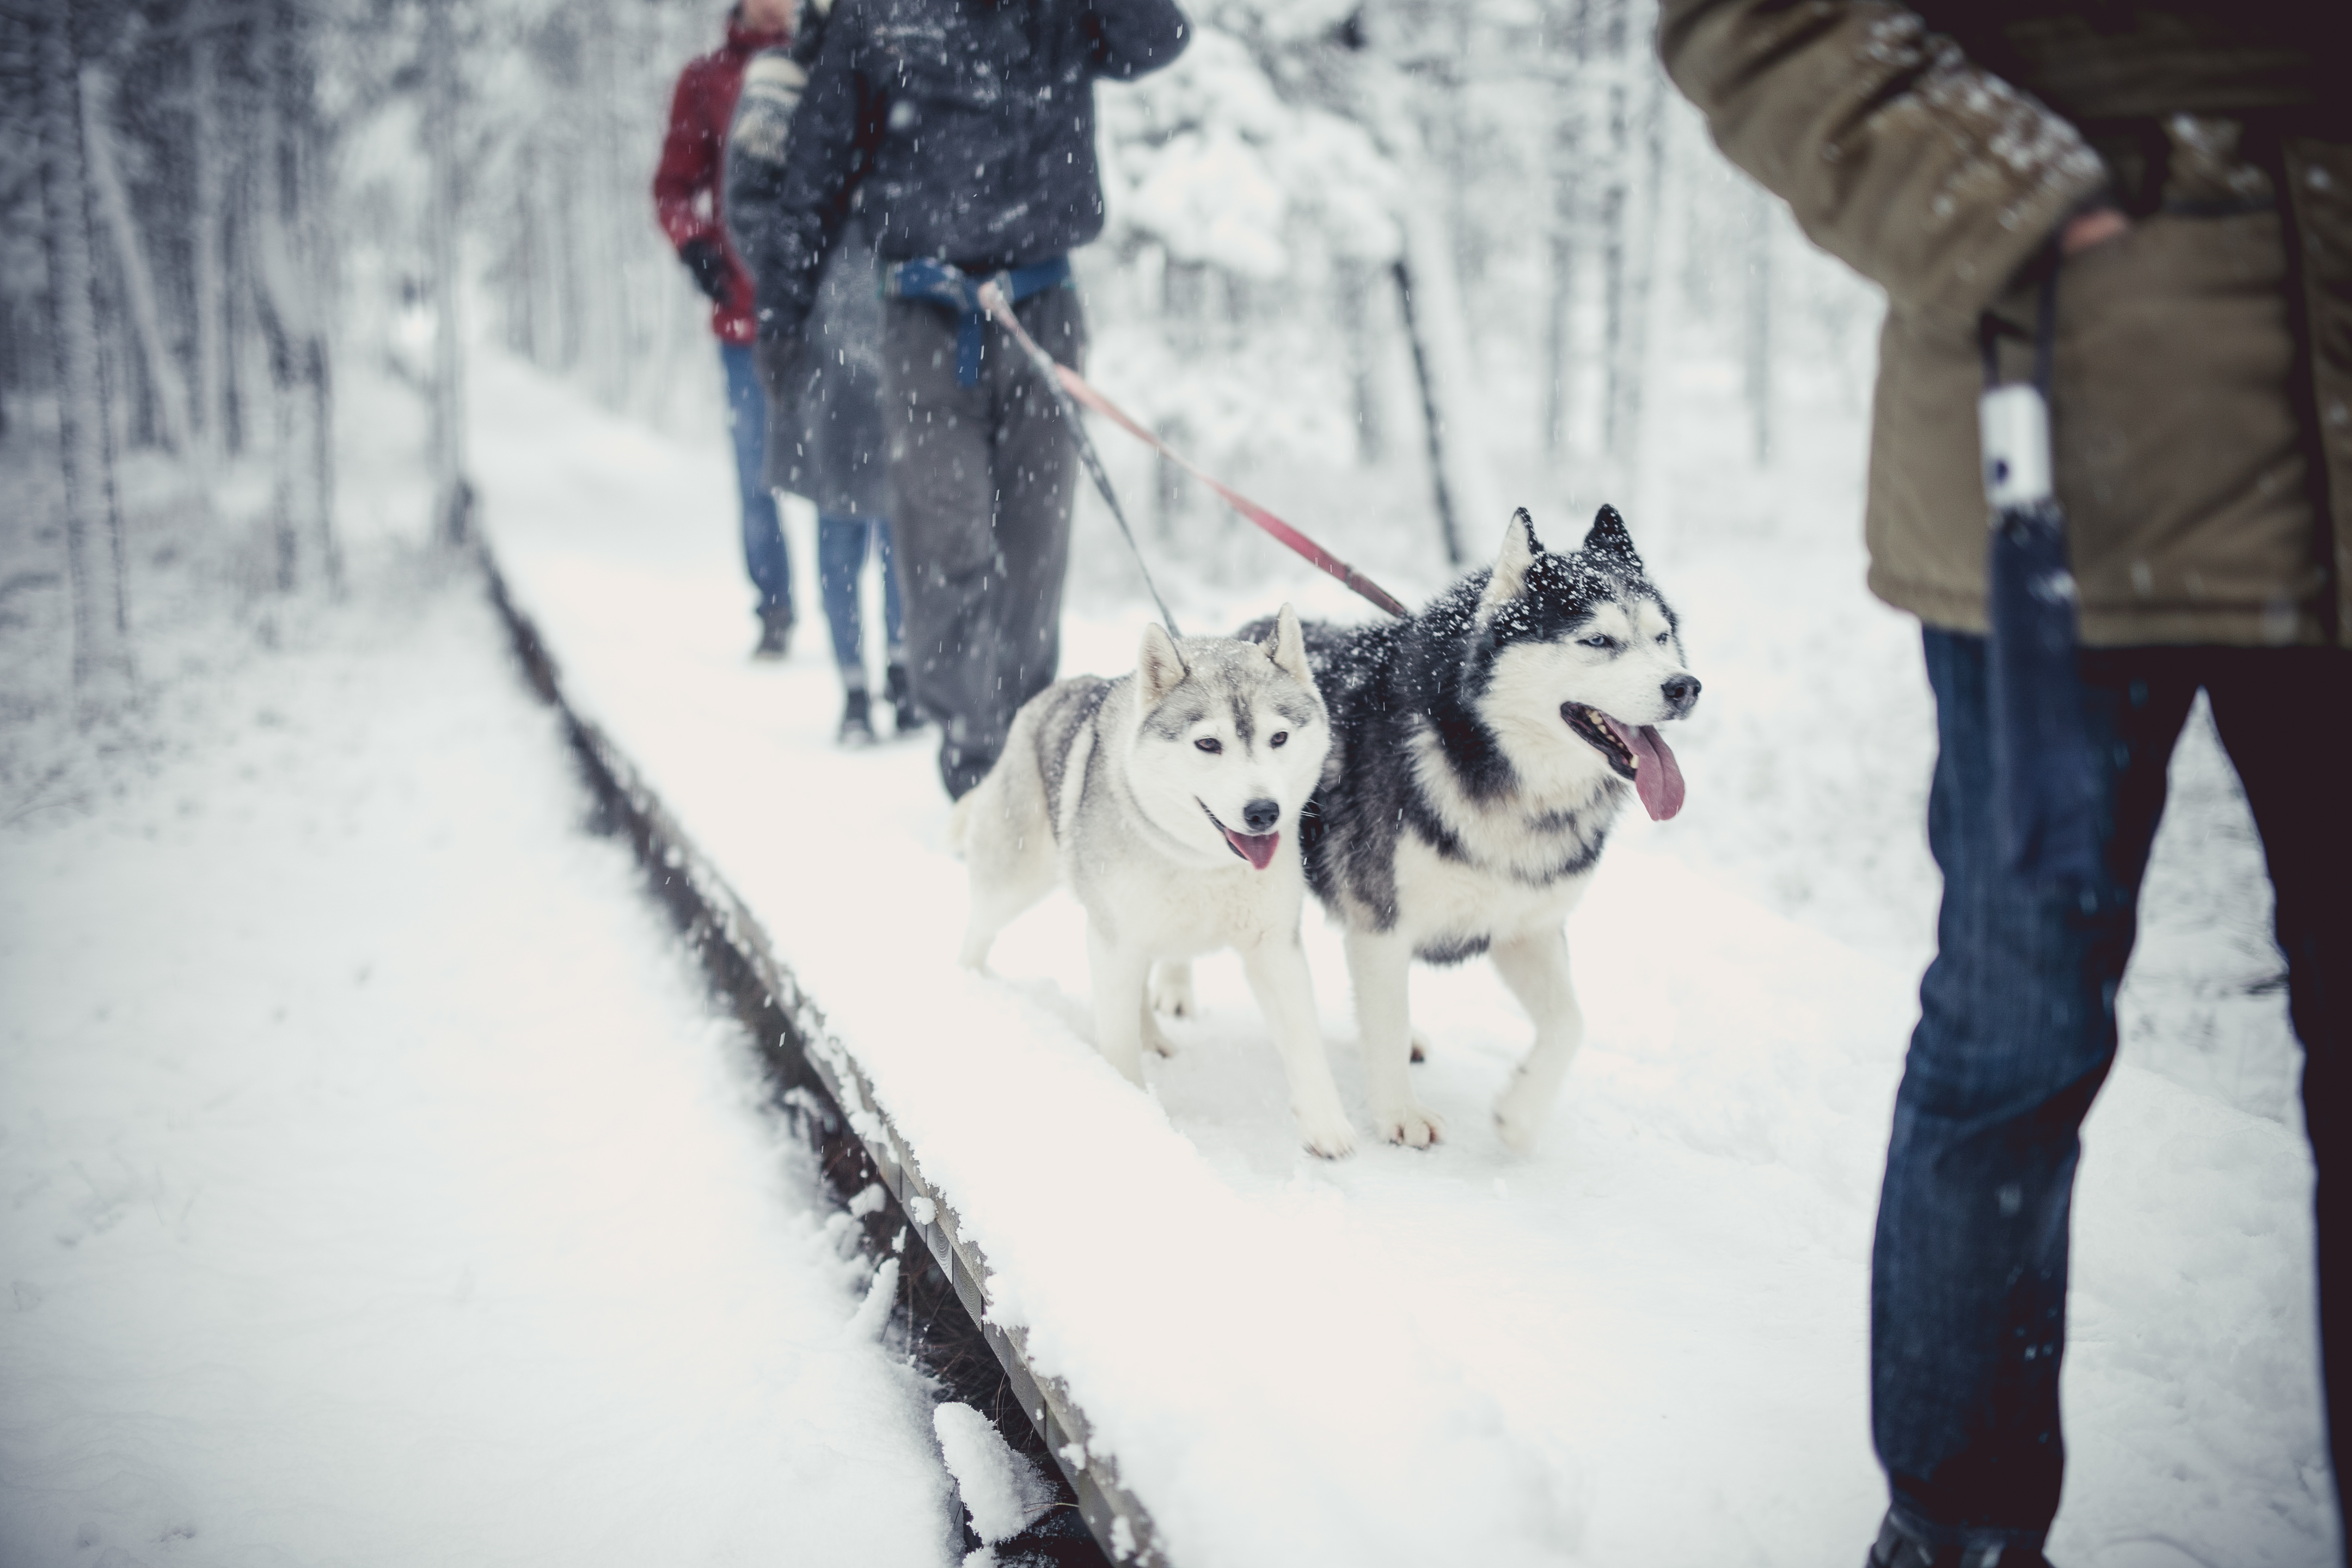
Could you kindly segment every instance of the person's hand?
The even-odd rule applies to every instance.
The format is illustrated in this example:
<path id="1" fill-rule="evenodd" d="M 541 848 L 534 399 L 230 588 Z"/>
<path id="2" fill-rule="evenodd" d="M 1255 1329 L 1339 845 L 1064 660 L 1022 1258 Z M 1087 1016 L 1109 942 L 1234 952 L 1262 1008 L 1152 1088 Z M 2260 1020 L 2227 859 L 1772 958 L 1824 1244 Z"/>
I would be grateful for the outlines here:
<path id="1" fill-rule="evenodd" d="M 2129 232 L 2131 221 L 2122 211 L 2111 206 L 2101 206 L 2079 214 L 2062 226 L 2059 237 L 2059 249 L 2062 258 L 2069 258 Z"/>
<path id="2" fill-rule="evenodd" d="M 799 333 L 772 329 L 763 323 L 754 352 L 755 366 L 763 387 L 772 401 L 784 397 L 799 356 L 802 341 Z"/>
<path id="3" fill-rule="evenodd" d="M 688 241 L 679 250 L 679 256 L 703 293 L 715 302 L 726 303 L 731 270 L 723 247 L 717 240 L 707 236 L 700 236 Z"/>

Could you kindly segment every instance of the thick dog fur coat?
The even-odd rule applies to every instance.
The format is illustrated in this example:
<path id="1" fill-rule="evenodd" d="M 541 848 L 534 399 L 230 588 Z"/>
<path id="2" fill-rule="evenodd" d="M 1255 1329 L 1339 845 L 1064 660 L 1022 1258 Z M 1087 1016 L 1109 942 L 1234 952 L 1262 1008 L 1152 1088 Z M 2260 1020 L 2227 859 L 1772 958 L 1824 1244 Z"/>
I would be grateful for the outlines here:
<path id="1" fill-rule="evenodd" d="M 1262 639 L 1189 638 L 1178 644 L 1156 625 L 1145 630 L 1136 672 L 1114 680 L 1087 676 L 1060 681 L 1022 707 L 996 766 L 951 814 L 949 836 L 969 863 L 971 909 L 961 962 L 982 969 L 997 932 L 1061 880 L 1085 906 L 1098 1049 L 1129 1080 L 1141 1085 L 1143 1048 L 1168 1050 L 1150 996 L 1153 963 L 1174 964 L 1160 999 L 1174 1012 L 1190 1010 L 1189 959 L 1223 947 L 1237 951 L 1283 1060 L 1293 1110 L 1308 1149 L 1329 1157 L 1349 1152 L 1354 1137 L 1332 1079 L 1298 932 L 1306 889 L 1297 827 L 1331 742 L 1330 721 L 1306 657 L 1299 621 L 1286 605 Z"/>
<path id="2" fill-rule="evenodd" d="M 1512 1148 L 1526 1148 L 1548 1114 L 1584 1031 L 1569 964 L 1563 920 L 1582 895 L 1625 799 L 1637 792 L 1654 817 L 1674 815 L 1684 787 L 1671 752 L 1651 726 L 1688 714 L 1700 686 L 1685 668 L 1675 617 L 1652 584 L 1617 513 L 1604 507 L 1578 552 L 1545 552 L 1524 510 L 1510 521 L 1494 569 L 1464 578 L 1412 619 L 1353 628 L 1305 627 L 1307 653 L 1332 717 L 1334 739 L 1303 835 L 1313 890 L 1342 927 L 1375 1123 L 1389 1139 L 1421 1147 L 1440 1136 L 1440 1120 L 1417 1102 L 1407 1074 L 1413 1046 L 1407 973 L 1413 959 L 1445 965 L 1485 952 L 1535 1023 L 1535 1040 L 1494 1109 L 1499 1135 Z"/>

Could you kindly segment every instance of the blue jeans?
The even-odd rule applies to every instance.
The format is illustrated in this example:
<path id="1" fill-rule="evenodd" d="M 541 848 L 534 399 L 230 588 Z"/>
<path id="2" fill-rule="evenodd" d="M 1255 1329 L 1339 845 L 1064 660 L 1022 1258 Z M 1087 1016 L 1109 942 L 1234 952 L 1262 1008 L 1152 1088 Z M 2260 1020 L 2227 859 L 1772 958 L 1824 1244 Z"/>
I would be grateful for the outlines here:
<path id="1" fill-rule="evenodd" d="M 2331 1152 L 2344 1117 L 2352 995 L 2352 840 L 2338 752 L 2352 727 L 2352 652 L 2192 647 L 2084 650 L 2080 658 L 2092 751 L 2099 764 L 2098 826 L 2105 864 L 2088 885 L 2030 883 L 2002 868 L 1993 818 L 1985 640 L 1931 629 L 1924 638 L 1941 742 L 1929 805 L 1930 844 L 1945 878 L 1937 955 L 1921 985 L 1921 1010 L 1895 1108 L 1872 1265 L 1873 1435 L 1898 1515 L 1932 1545 L 2039 1545 L 2056 1512 L 2064 1460 L 2057 1394 L 2064 1341 L 2070 1208 L 2081 1121 L 2114 1061 L 2116 994 L 2135 938 L 2137 896 L 2166 795 L 2168 761 L 2196 691 L 2204 687 L 2261 834 L 2276 899 L 2275 933 L 2287 963 L 2293 1022 L 2305 1051 L 2303 1099 L 2318 1171 L 2315 1204 L 2321 1269 L 2351 1258 L 2341 1237 L 2352 1158 Z M 2352 1306 L 2352 1288 L 2322 1288 L 2320 1321 L 2331 1436 L 2352 1429 L 2352 1340 L 2335 1331 Z"/>
<path id="2" fill-rule="evenodd" d="M 752 347 L 722 342 L 719 345 L 727 384 L 729 419 L 740 498 L 742 538 L 747 571 L 760 596 L 758 610 L 763 616 L 779 610 L 788 618 L 792 613 L 791 571 L 775 495 L 765 484 L 764 468 L 768 418 L 766 397 L 756 371 Z"/>
<path id="3" fill-rule="evenodd" d="M 822 600 L 830 628 L 835 659 L 846 685 L 856 689 L 866 685 L 859 581 L 870 547 L 877 554 L 884 585 L 887 655 L 890 663 L 901 662 L 903 645 L 901 600 L 892 556 L 890 528 L 887 519 L 818 514 L 818 555 Z"/>

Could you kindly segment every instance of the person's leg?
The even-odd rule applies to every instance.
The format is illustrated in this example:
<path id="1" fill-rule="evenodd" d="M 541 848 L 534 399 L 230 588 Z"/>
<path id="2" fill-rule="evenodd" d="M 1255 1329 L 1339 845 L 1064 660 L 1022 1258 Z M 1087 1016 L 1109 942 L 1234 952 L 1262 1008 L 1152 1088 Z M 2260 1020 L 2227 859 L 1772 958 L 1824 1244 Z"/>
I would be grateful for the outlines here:
<path id="1" fill-rule="evenodd" d="M 994 528 L 1006 577 L 995 659 L 999 734 L 1023 702 L 1053 682 L 1058 667 L 1060 615 L 1079 464 L 1059 401 L 1016 345 L 992 334 L 990 379 L 997 390 L 993 466 L 999 500 Z M 1033 337 L 1056 360 L 1079 368 L 1086 345 L 1084 317 L 1076 290 L 1054 288 L 1022 302 L 1015 311 Z"/>
<path id="2" fill-rule="evenodd" d="M 742 541 L 748 574 L 760 597 L 756 609 L 764 621 L 779 617 L 788 626 L 793 616 L 789 563 L 775 494 L 766 487 L 764 474 L 768 413 L 751 346 L 722 342 L 719 346 L 727 384 L 729 421 L 740 496 Z"/>
<path id="3" fill-rule="evenodd" d="M 902 663 L 905 644 L 903 604 L 896 565 L 891 525 L 887 519 L 876 519 L 873 523 L 873 531 L 883 585 L 886 628 L 886 649 L 889 664 Z"/>
<path id="4" fill-rule="evenodd" d="M 1992 782 L 1986 649 L 1983 638 L 1928 629 L 1924 639 L 1941 742 L 1929 804 L 1930 843 L 1945 879 L 1937 956 L 1921 984 L 1921 1007 L 1895 1108 L 1873 1258 L 1872 1377 L 1874 1439 L 1892 1490 L 1892 1522 L 1927 1547 L 2038 1546 L 2056 1510 L 2063 1465 L 2057 1394 L 2063 1341 L 2069 1214 L 2081 1120 L 2110 1067 L 2116 1042 L 2114 999 L 2135 932 L 2136 895 L 2165 794 L 2167 761 L 2195 688 L 2166 649 L 2084 655 L 2085 702 L 2095 754 L 2103 760 L 2101 825 L 2108 862 L 2096 885 L 2033 884 L 2010 872 L 2000 860 Z"/>
<path id="5" fill-rule="evenodd" d="M 991 528 L 995 501 L 989 384 L 965 388 L 955 381 L 955 319 L 932 305 L 889 300 L 884 303 L 883 348 L 893 516 L 906 616 L 908 664 L 915 701 L 942 730 L 940 765 L 944 786 L 958 798 L 983 777 L 1002 743 L 1003 729 L 997 711 L 994 603 L 1003 595 L 1004 575 Z"/>
<path id="6" fill-rule="evenodd" d="M 820 513 L 818 520 L 818 551 L 821 595 L 831 635 L 833 652 L 845 689 L 864 689 L 869 685 L 863 655 L 859 581 L 867 552 L 869 523 L 863 518 Z"/>
<path id="7" fill-rule="evenodd" d="M 925 717 L 914 696 L 908 668 L 901 591 L 890 523 L 886 520 L 877 520 L 874 527 L 883 584 L 886 627 L 885 699 L 893 706 L 894 730 L 904 736 L 921 727 Z"/>
<path id="8" fill-rule="evenodd" d="M 2352 1288 L 2340 1279 L 2330 1289 L 2330 1268 L 2351 1268 L 2352 1156 L 2336 1152 L 2336 1137 L 2352 1120 L 2352 826 L 2347 824 L 2344 779 L 2331 754 L 2352 731 L 2352 651 L 2298 649 L 2211 649 L 2207 685 L 2220 732 L 2242 781 L 2262 838 L 2275 896 L 2274 931 L 2287 964 L 2292 1023 L 2305 1052 L 2302 1100 L 2316 1172 L 2315 1201 L 2323 1380 L 2331 1449 L 2341 1490 L 2345 1437 L 2352 1435 Z"/>

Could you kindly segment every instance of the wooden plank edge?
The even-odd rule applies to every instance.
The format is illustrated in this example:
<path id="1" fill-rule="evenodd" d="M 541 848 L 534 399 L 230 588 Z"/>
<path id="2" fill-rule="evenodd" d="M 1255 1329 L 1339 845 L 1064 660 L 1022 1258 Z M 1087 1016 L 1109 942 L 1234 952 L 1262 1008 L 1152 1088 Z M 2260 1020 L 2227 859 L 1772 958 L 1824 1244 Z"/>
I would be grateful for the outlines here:
<path id="1" fill-rule="evenodd" d="M 1119 1481 L 1114 1458 L 1091 1450 L 1092 1426 L 1061 1378 L 1037 1376 L 1027 1356 L 1025 1330 L 990 1321 L 986 1257 L 966 1235 L 951 1203 L 920 1176 L 919 1157 L 880 1107 L 856 1058 L 825 1027 L 824 1012 L 773 951 L 764 929 L 673 817 L 626 752 L 565 699 L 559 667 L 529 616 L 515 604 L 486 541 L 476 546 L 489 592 L 533 691 L 558 710 L 602 806 L 629 836 L 646 871 L 717 984 L 747 1019 L 762 1018 L 752 1037 L 776 1089 L 776 1104 L 795 1116 L 822 1160 L 829 1139 L 851 1138 L 863 1150 L 862 1172 L 841 1171 L 838 1158 L 824 1160 L 835 1203 L 856 1218 L 877 1215 L 856 1176 L 870 1171 L 887 1195 L 884 1225 L 861 1227 L 861 1244 L 877 1264 L 901 1255 L 908 1234 L 919 1239 L 952 1287 L 953 1296 L 998 1361 L 1024 1420 L 1059 1470 L 1099 1549 L 1111 1563 L 1140 1568 L 1173 1568 L 1147 1510 Z"/>

